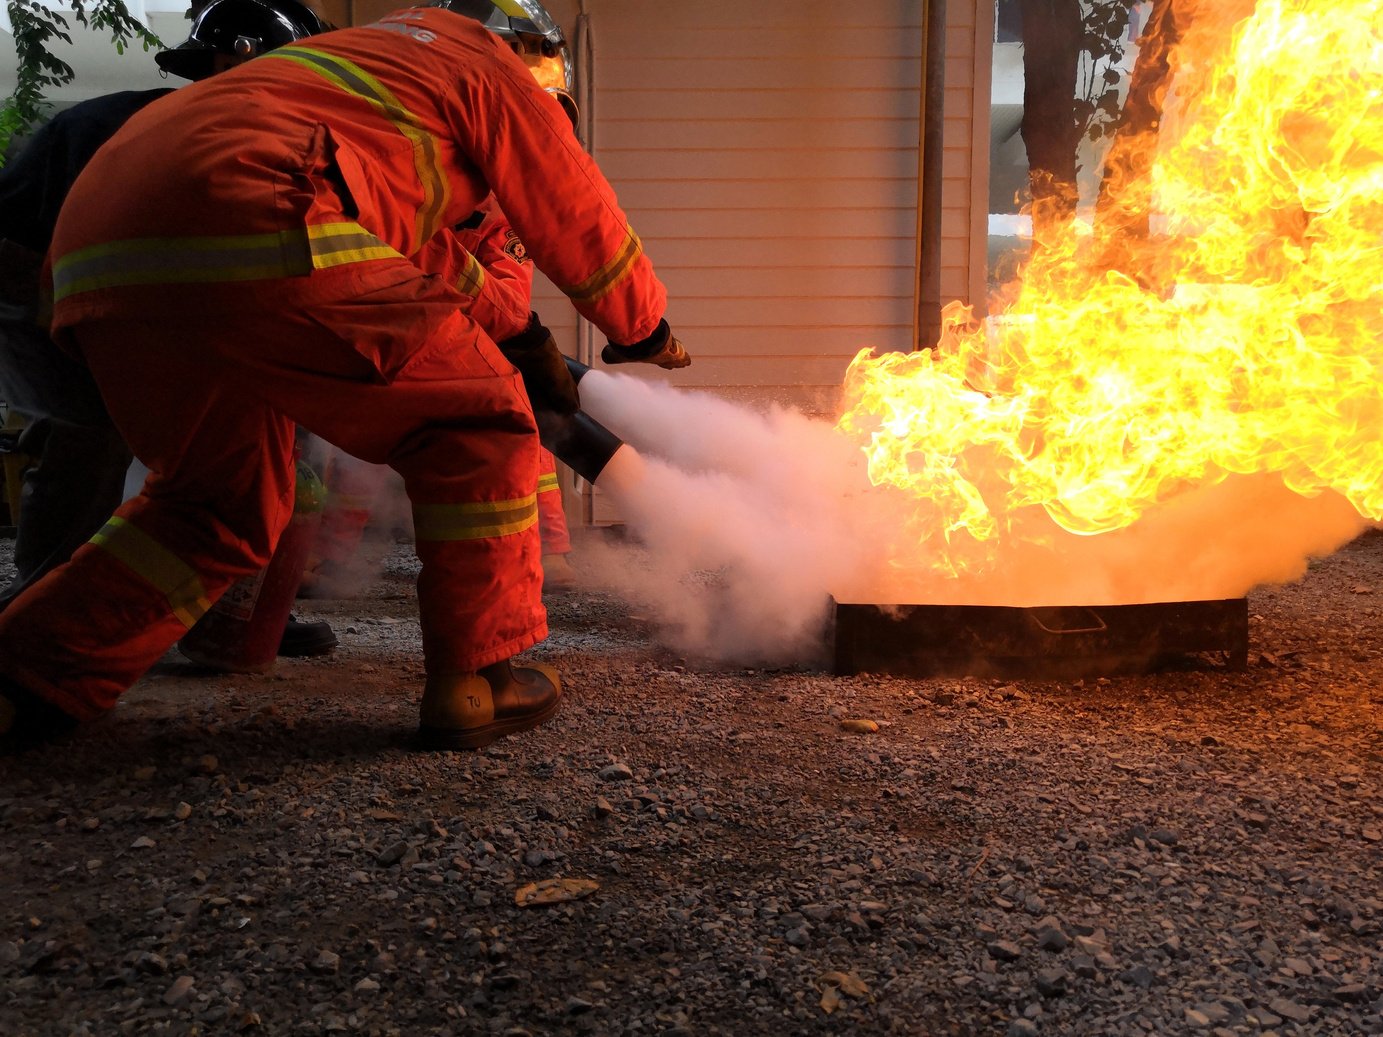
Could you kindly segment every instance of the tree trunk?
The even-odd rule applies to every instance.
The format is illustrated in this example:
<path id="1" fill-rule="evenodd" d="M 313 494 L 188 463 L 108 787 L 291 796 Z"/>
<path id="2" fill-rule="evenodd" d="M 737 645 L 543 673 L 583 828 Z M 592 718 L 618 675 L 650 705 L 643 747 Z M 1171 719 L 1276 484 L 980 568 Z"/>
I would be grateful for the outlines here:
<path id="1" fill-rule="evenodd" d="M 1023 39 L 1024 105 L 1021 133 L 1028 154 L 1034 243 L 1037 247 L 1067 225 L 1075 213 L 1078 196 L 1077 179 L 1077 151 L 1080 141 L 1074 111 L 1078 66 L 1082 37 L 1082 12 L 1079 0 L 1020 0 Z"/>
<path id="2" fill-rule="evenodd" d="M 1139 51 L 1131 77 L 1127 95 L 1106 160 L 1097 205 L 1097 221 L 1104 236 L 1111 239 L 1120 237 L 1146 239 L 1149 233 L 1151 190 L 1149 174 L 1156 151 L 1164 104 L 1171 79 L 1170 55 L 1180 41 L 1181 29 L 1177 19 L 1178 0 L 1155 0 L 1152 12 L 1139 38 Z"/>

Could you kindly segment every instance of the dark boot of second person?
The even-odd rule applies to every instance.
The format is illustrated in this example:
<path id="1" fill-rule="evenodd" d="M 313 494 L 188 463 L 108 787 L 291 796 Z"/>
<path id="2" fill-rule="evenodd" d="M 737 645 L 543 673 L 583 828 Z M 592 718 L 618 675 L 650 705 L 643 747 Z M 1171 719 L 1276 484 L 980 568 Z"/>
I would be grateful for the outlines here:
<path id="1" fill-rule="evenodd" d="M 507 660 L 468 674 L 430 675 L 427 680 L 420 711 L 419 741 L 423 748 L 448 750 L 481 748 L 501 737 L 537 727 L 554 715 L 562 698 L 560 680 L 555 669 L 541 664 L 514 666 Z"/>
<path id="2" fill-rule="evenodd" d="M 291 614 L 284 629 L 277 655 L 285 657 L 307 657 L 327 654 L 339 645 L 339 641 L 330 625 L 325 621 L 304 621 Z"/>

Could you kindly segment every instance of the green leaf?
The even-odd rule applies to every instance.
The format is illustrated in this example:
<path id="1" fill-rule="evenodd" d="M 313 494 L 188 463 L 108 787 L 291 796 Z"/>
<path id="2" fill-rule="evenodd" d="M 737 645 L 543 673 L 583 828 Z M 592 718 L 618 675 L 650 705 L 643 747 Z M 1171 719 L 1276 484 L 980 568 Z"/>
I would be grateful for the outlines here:
<path id="1" fill-rule="evenodd" d="M 35 0 L 5 0 L 12 25 L 18 64 L 15 89 L 0 105 L 0 166 L 13 139 L 41 121 L 50 105 L 43 94 L 46 89 L 59 88 L 74 81 L 76 72 L 53 50 L 59 43 L 71 46 L 72 41 L 66 18 Z M 72 12 L 78 22 L 91 28 L 111 31 L 111 41 L 117 54 L 123 54 L 131 40 L 139 40 L 144 50 L 164 46 L 156 35 L 131 16 L 122 0 L 71 0 Z"/>

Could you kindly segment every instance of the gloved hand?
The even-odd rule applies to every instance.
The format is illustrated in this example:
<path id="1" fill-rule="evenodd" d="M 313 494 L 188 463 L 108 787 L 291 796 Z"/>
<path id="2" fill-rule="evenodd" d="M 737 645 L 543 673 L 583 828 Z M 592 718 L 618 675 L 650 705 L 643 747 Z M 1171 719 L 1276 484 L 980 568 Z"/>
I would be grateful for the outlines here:
<path id="1" fill-rule="evenodd" d="M 601 359 L 607 366 L 634 362 L 655 364 L 663 369 L 676 369 L 691 365 L 691 358 L 683 346 L 671 333 L 666 319 L 660 321 L 653 334 L 640 342 L 626 346 L 609 343 L 602 349 Z"/>
<path id="2" fill-rule="evenodd" d="M 577 386 L 549 330 L 542 325 L 536 313 L 531 313 L 528 327 L 519 334 L 497 343 L 501 352 L 521 374 L 529 399 L 535 410 L 546 409 L 565 416 L 575 413 L 580 407 Z"/>

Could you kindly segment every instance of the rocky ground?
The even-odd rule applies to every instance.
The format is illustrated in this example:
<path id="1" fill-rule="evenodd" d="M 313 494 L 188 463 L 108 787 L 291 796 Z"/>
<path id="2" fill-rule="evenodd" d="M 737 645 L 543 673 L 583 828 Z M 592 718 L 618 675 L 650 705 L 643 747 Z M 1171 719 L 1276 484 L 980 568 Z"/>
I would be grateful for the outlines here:
<path id="1" fill-rule="evenodd" d="M 727 669 L 673 656 L 618 600 L 581 590 L 551 599 L 552 638 L 533 654 L 561 668 L 568 699 L 552 724 L 473 754 L 421 754 L 410 747 L 422 672 L 408 552 L 392 548 L 385 573 L 363 599 L 314 602 L 303 615 L 332 621 L 343 644 L 328 658 L 282 661 L 269 676 L 208 676 L 170 654 L 107 719 L 50 748 L 0 762 L 0 1034 L 845 1034 L 1383 1034 L 1383 614 L 1383 534 L 1373 533 L 1314 566 L 1302 583 L 1251 595 L 1251 657 L 1247 672 L 1203 669 L 1129 678 L 1055 682 L 833 676 L 816 669 Z"/>

